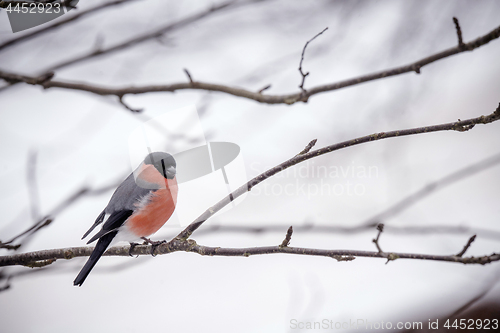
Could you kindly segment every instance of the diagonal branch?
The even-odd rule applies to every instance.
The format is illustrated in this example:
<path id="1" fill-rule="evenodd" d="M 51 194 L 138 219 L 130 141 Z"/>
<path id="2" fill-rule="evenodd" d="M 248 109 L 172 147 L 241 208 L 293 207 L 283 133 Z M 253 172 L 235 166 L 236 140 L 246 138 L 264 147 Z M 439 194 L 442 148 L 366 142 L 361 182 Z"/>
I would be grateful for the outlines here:
<path id="1" fill-rule="evenodd" d="M 135 1 L 133 0 L 116 0 L 108 2 L 99 5 L 80 12 L 68 18 L 63 20 L 59 20 L 51 25 L 48 25 L 43 28 L 26 34 L 16 38 L 12 39 L 0 44 L 0 50 L 2 50 L 21 42 L 26 41 L 33 38 L 38 37 L 59 27 L 66 24 L 77 20 L 90 14 L 100 11 L 105 8 L 126 3 L 124 2 Z"/>
<path id="2" fill-rule="evenodd" d="M 365 143 L 389 138 L 441 131 L 447 131 L 451 130 L 463 132 L 472 128 L 477 124 L 487 124 L 496 121 L 500 119 L 500 103 L 496 110 L 490 115 L 449 123 L 431 126 L 377 133 L 342 142 L 311 151 L 305 154 L 300 154 L 272 168 L 257 176 L 231 193 L 213 206 L 209 208 L 179 234 L 176 238 L 182 239 L 186 239 L 207 220 L 232 201 L 248 191 L 261 182 L 286 169 L 297 164 L 316 157 L 338 150 Z"/>
<path id="3" fill-rule="evenodd" d="M 58 88 L 83 91 L 103 96 L 108 95 L 123 96 L 129 94 L 142 94 L 154 92 L 174 92 L 180 90 L 196 90 L 222 92 L 231 95 L 248 99 L 267 104 L 293 104 L 299 102 L 307 102 L 309 97 L 320 93 L 332 91 L 366 82 L 385 78 L 411 72 L 415 72 L 420 73 L 420 69 L 427 65 L 444 58 L 467 51 L 471 51 L 500 37 L 500 26 L 487 34 L 465 44 L 461 47 L 457 46 L 451 48 L 427 57 L 405 66 L 398 67 L 346 80 L 314 87 L 310 89 L 305 93 L 301 91 L 285 95 L 268 95 L 240 88 L 218 84 L 196 81 L 170 84 L 166 85 L 149 85 L 136 87 L 134 86 L 118 88 L 107 87 L 86 83 L 80 83 L 67 81 L 47 80 L 42 80 L 36 76 L 28 76 L 7 72 L 0 70 L 0 78 L 12 84 L 21 82 L 41 86 L 45 89 L 52 88 Z M 102 53 L 102 50 L 95 52 Z M 60 68 L 59 65 L 55 68 Z"/>

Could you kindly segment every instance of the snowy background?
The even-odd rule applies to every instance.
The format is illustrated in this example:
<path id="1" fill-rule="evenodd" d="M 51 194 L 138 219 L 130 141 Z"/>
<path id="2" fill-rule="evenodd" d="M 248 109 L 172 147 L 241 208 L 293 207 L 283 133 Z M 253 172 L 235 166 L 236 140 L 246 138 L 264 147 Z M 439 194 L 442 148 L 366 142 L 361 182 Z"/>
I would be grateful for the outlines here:
<path id="1" fill-rule="evenodd" d="M 0 239 L 5 241 L 33 224 L 26 174 L 29 151 L 37 151 L 36 175 L 42 216 L 83 186 L 97 188 L 119 181 L 136 166 L 130 163 L 128 138 L 142 123 L 183 107 L 196 106 L 207 141 L 229 141 L 239 145 L 247 177 L 252 177 L 300 152 L 311 139 L 318 139 L 316 148 L 373 133 L 450 122 L 492 113 L 500 101 L 500 39 L 478 49 L 447 58 L 422 68 L 421 74 L 410 73 L 312 96 L 307 104 L 269 105 L 220 93 L 186 91 L 125 96 L 126 103 L 145 112 L 133 115 L 113 98 L 75 91 L 18 84 L 0 91 L 0 211 Z M 204 257 L 190 253 L 178 253 L 150 258 L 103 257 L 81 289 L 71 283 L 86 259 L 61 260 L 41 270 L 11 278 L 11 288 L 0 293 L 0 330 L 7 332 L 95 332 L 152 330 L 179 332 L 292 332 L 290 321 L 351 320 L 387 321 L 422 320 L 447 315 L 490 287 L 486 300 L 500 297 L 499 263 L 484 266 L 399 259 L 386 265 L 383 259 L 358 258 L 351 262 L 337 262 L 329 258 L 286 255 L 265 255 L 246 258 Z M 263 1 L 226 10 L 152 41 L 56 71 L 56 80 L 80 81 L 112 87 L 186 82 L 185 67 L 196 80 L 237 86 L 256 91 L 271 83 L 268 94 L 297 93 L 301 77 L 297 70 L 304 43 L 326 27 L 330 28 L 307 47 L 303 68 L 308 72 L 305 89 L 407 64 L 458 44 L 452 16 L 459 18 L 465 43 L 489 32 L 500 24 L 500 1 L 283 1 Z M 238 206 L 216 217 L 210 224 L 253 226 L 282 225 L 282 232 L 256 233 L 197 233 L 191 237 L 203 245 L 233 247 L 280 245 L 288 227 L 305 225 L 356 226 L 429 183 L 499 153 L 500 125 L 499 121 L 467 132 L 444 132 L 377 141 L 321 156 L 260 184 Z M 389 226 L 465 226 L 474 229 L 466 234 L 381 234 L 381 246 L 384 251 L 450 255 L 458 252 L 476 230 L 478 237 L 466 254 L 477 256 L 499 252 L 500 166 L 496 165 L 436 192 L 401 213 L 384 221 Z M 110 8 L 0 52 L 0 70 L 34 76 L 55 64 L 91 50 L 99 39 L 105 47 L 210 7 L 215 1 L 175 1 L 145 0 Z M 56 216 L 53 223 L 20 248 L 19 252 L 85 245 L 80 239 L 113 194 L 111 189 L 101 195 L 84 197 Z M 376 250 L 372 240 L 375 230 L 354 234 L 295 232 L 290 246 L 332 249 Z M 13 38 L 5 11 L 0 12 L 0 43 Z M 180 230 L 168 224 L 152 238 L 161 239 Z M 23 267 L 2 268 L 2 276 L 31 271 Z M 80 1 L 78 11 L 94 6 L 101 1 Z M 195 203 L 182 206 L 200 212 L 207 208 Z M 0 256 L 13 253 L 0 249 Z M 326 167 L 328 175 L 317 176 Z"/>

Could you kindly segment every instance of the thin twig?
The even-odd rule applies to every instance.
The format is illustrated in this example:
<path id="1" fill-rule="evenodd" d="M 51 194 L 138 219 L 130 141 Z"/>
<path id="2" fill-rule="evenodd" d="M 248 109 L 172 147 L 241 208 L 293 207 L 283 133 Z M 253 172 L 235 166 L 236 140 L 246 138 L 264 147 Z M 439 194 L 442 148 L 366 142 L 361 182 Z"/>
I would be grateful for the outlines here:
<path id="1" fill-rule="evenodd" d="M 280 247 L 286 247 L 290 244 L 291 238 L 293 232 L 293 228 L 294 227 L 290 226 L 287 231 L 285 238 L 281 244 Z"/>
<path id="2" fill-rule="evenodd" d="M 304 58 L 305 51 L 309 43 L 322 34 L 329 28 L 327 26 L 326 28 L 309 40 L 307 41 L 303 48 L 300 61 L 298 70 L 302 77 L 300 86 L 299 87 L 302 91 L 302 92 L 306 93 L 306 91 L 304 88 L 305 78 L 310 74 L 309 72 L 305 73 L 304 73 L 302 69 L 302 65 Z"/>
<path id="3" fill-rule="evenodd" d="M 259 90 L 258 91 L 259 94 L 263 94 L 261 93 L 264 92 L 266 90 L 271 88 L 271 84 L 268 85 Z"/>
<path id="4" fill-rule="evenodd" d="M 190 83 L 192 84 L 194 82 L 190 73 L 185 67 L 184 69 L 183 69 L 186 74 L 188 78 Z"/>
<path id="5" fill-rule="evenodd" d="M 243 194 L 250 190 L 256 185 L 278 173 L 292 166 L 305 161 L 334 151 L 369 142 L 384 139 L 418 134 L 452 130 L 458 131 L 465 126 L 490 123 L 500 119 L 500 103 L 496 110 L 488 116 L 483 116 L 455 122 L 431 126 L 377 133 L 346 141 L 335 144 L 309 152 L 305 154 L 296 156 L 272 168 L 257 176 L 237 189 L 200 215 L 197 219 L 185 228 L 176 238 L 186 239 L 208 219 L 224 207 Z"/>
<path id="6" fill-rule="evenodd" d="M 195 85 L 186 82 L 166 85 L 151 85 L 139 87 L 134 86 L 121 88 L 117 88 L 105 87 L 91 84 L 51 80 L 52 81 L 42 83 L 36 80 L 37 77 L 23 75 L 7 72 L 0 70 L 0 78 L 12 84 L 22 82 L 34 85 L 39 85 L 46 89 L 51 88 L 60 88 L 74 90 L 84 91 L 99 95 L 110 95 L 123 96 L 127 94 L 143 94 L 153 92 L 172 92 L 180 90 L 192 90 L 215 91 L 268 104 L 293 104 L 299 102 L 307 102 L 308 98 L 312 96 L 320 93 L 332 91 L 366 82 L 385 78 L 411 72 L 415 72 L 419 73 L 421 68 L 431 63 L 465 51 L 471 51 L 481 46 L 486 44 L 500 36 L 500 26 L 488 33 L 466 44 L 461 48 L 457 46 L 451 48 L 427 57 L 408 65 L 394 68 L 334 83 L 327 84 L 308 89 L 306 93 L 302 91 L 295 93 L 284 95 L 269 95 L 234 87 L 219 84 L 207 83 L 197 81 Z"/>
<path id="7" fill-rule="evenodd" d="M 123 97 L 124 96 L 119 96 L 119 103 L 125 107 L 126 109 L 135 113 L 139 113 L 143 111 L 145 109 L 136 109 L 131 107 L 124 102 Z"/>
<path id="8" fill-rule="evenodd" d="M 456 30 L 458 39 L 458 47 L 460 48 L 464 48 L 464 46 L 465 46 L 463 42 L 462 35 L 461 27 L 460 27 L 458 19 L 455 17 L 453 17 L 453 21 L 455 25 Z"/>
<path id="9" fill-rule="evenodd" d="M 376 246 L 379 252 L 379 253 L 383 253 L 383 252 L 379 244 L 379 240 L 380 236 L 383 231 L 384 227 L 384 224 L 381 223 L 377 225 L 377 228 L 378 232 L 377 237 L 372 240 L 373 242 Z"/>
<path id="10" fill-rule="evenodd" d="M 476 235 L 472 235 L 474 236 L 471 236 L 467 243 L 464 247 L 462 251 L 455 256 L 462 257 L 474 241 L 476 239 Z"/>
<path id="11" fill-rule="evenodd" d="M 3 248 L 9 250 L 17 250 L 21 245 L 22 244 L 14 245 L 10 245 L 6 243 L 3 243 L 1 240 L 0 242 L 0 248 Z"/>

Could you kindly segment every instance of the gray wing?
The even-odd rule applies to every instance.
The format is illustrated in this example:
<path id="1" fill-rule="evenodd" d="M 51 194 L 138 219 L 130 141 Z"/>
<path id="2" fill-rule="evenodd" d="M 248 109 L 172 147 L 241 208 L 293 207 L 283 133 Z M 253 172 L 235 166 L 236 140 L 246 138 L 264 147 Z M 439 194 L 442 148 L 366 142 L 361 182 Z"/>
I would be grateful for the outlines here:
<path id="1" fill-rule="evenodd" d="M 131 173 L 118 187 L 113 194 L 106 208 L 102 211 L 88 231 L 83 235 L 82 239 L 86 238 L 97 226 L 103 222 L 106 214 L 112 214 L 121 211 L 134 211 L 136 207 L 135 204 L 145 196 L 149 194 L 153 190 L 160 187 L 150 183 L 141 184 L 142 186 L 137 186 L 133 173 Z"/>
<path id="2" fill-rule="evenodd" d="M 134 178 L 134 174 L 132 172 L 118 187 L 113 194 L 107 206 L 104 210 L 106 214 L 111 214 L 114 212 L 124 210 L 135 210 L 136 208 L 135 204 L 142 198 L 158 187 L 150 186 L 138 186 Z"/>

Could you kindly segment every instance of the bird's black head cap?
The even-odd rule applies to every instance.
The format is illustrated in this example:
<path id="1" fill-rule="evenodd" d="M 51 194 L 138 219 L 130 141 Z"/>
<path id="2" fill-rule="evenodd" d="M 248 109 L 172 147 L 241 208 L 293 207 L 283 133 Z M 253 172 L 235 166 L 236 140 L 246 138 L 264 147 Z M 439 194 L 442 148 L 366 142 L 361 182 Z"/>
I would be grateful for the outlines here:
<path id="1" fill-rule="evenodd" d="M 172 155 L 164 152 L 153 152 L 146 156 L 144 160 L 144 165 L 153 165 L 165 178 L 170 179 L 174 179 L 176 172 L 176 162 Z"/>

